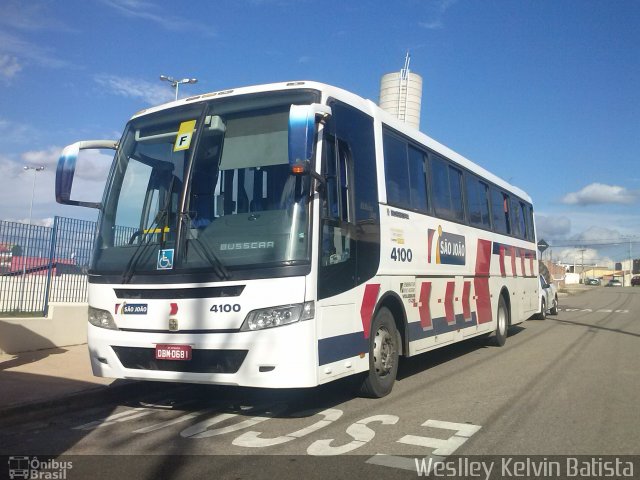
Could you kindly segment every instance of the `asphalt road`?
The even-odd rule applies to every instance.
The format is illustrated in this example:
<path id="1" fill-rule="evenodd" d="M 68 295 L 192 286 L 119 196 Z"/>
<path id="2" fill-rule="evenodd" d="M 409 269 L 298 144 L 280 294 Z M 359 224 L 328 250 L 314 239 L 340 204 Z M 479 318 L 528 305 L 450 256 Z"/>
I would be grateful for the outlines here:
<path id="1" fill-rule="evenodd" d="M 307 468 L 306 478 L 353 478 L 417 476 L 415 459 L 475 455 L 591 455 L 640 455 L 640 289 L 595 287 L 587 293 L 561 298 L 559 315 L 513 327 L 505 347 L 491 347 L 476 339 L 403 361 L 398 381 L 389 397 L 376 400 L 354 397 L 347 380 L 312 390 L 276 391 L 193 385 L 156 384 L 148 394 L 118 402 L 18 422 L 0 429 L 0 454 L 44 459 L 61 455 L 76 462 L 65 478 L 116 478 L 123 475 L 133 478 L 218 478 L 299 477 L 299 468 Z"/>

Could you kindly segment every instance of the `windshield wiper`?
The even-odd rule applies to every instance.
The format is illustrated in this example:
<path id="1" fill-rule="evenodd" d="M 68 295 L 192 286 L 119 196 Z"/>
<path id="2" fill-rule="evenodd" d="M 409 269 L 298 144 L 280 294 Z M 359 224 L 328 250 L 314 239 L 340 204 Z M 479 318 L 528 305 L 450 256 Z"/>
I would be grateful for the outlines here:
<path id="1" fill-rule="evenodd" d="M 193 245 L 198 247 L 199 253 L 206 258 L 209 263 L 213 266 L 216 274 L 224 280 L 228 280 L 232 278 L 230 273 L 223 263 L 211 248 L 194 235 L 192 238 L 189 238 Z M 186 218 L 189 223 L 191 223 L 191 217 L 186 213 Z"/>
<path id="2" fill-rule="evenodd" d="M 167 190 L 167 195 L 163 207 L 157 213 L 151 225 L 140 233 L 140 243 L 136 248 L 128 262 L 123 273 L 121 282 L 124 284 L 129 282 L 133 275 L 136 266 L 143 254 L 147 249 L 141 247 L 147 247 L 152 244 L 151 241 L 152 235 L 156 233 L 158 226 L 162 221 L 162 226 L 160 229 L 160 248 L 162 249 L 164 245 L 164 231 L 167 226 L 168 222 L 171 194 L 176 176 L 172 176 L 169 186 Z M 145 243 L 145 238 L 148 241 Z"/>
<path id="3" fill-rule="evenodd" d="M 168 211 L 164 210 L 160 210 L 150 227 L 141 233 L 140 243 L 136 248 L 126 266 L 122 276 L 122 284 L 128 283 L 131 280 L 137 264 L 145 251 L 147 250 L 141 247 L 147 247 L 152 244 L 151 241 L 151 235 L 155 234 L 157 227 L 161 220 L 168 216 Z M 164 228 L 162 228 L 160 234 L 162 235 L 161 246 L 162 247 L 164 232 Z"/>

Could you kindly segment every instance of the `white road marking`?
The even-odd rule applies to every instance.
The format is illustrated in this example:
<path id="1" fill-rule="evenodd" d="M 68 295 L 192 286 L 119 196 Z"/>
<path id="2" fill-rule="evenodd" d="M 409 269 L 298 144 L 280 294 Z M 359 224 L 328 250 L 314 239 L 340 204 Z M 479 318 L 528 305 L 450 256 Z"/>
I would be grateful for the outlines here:
<path id="1" fill-rule="evenodd" d="M 317 413 L 325 418 L 309 426 L 291 433 L 287 435 L 270 438 L 262 438 L 259 436 L 263 433 L 256 431 L 250 431 L 243 434 L 232 441 L 233 445 L 254 448 L 259 448 L 281 444 L 300 438 L 315 432 L 329 425 L 341 417 L 343 414 L 342 410 L 336 409 L 328 409 Z M 297 416 L 306 416 L 314 412 L 303 412 Z"/>
<path id="2" fill-rule="evenodd" d="M 154 413 L 154 409 L 140 408 L 135 408 L 111 415 L 107 417 L 75 427 L 73 427 L 73 430 L 84 430 L 86 431 L 111 425 L 117 423 L 121 423 Z"/>
<path id="3" fill-rule="evenodd" d="M 174 419 L 167 421 L 154 425 L 147 427 L 135 430 L 131 433 L 148 433 L 152 432 L 180 423 L 184 422 L 197 417 L 203 415 L 211 413 L 217 409 L 211 408 L 183 415 Z"/>
<path id="4" fill-rule="evenodd" d="M 441 429 L 452 430 L 457 432 L 446 440 L 436 438 L 410 435 L 405 435 L 396 442 L 400 443 L 420 446 L 434 449 L 430 456 L 434 461 L 438 462 L 442 461 L 445 457 L 452 454 L 473 435 L 481 429 L 481 426 L 449 422 L 429 419 L 422 426 Z M 416 471 L 416 459 L 414 458 L 389 455 L 378 455 L 369 458 L 366 462 L 387 467 L 404 469 L 412 471 Z"/>
<path id="5" fill-rule="evenodd" d="M 615 309 L 617 310 L 609 309 L 600 309 L 596 310 L 585 308 L 587 309 L 573 308 L 558 308 L 558 311 L 572 312 L 589 313 L 614 313 L 627 314 L 631 312 L 626 309 Z"/>
<path id="6" fill-rule="evenodd" d="M 209 430 L 209 427 L 239 416 L 239 414 L 223 414 L 217 415 L 212 418 L 205 420 L 183 430 L 180 435 L 186 438 L 206 438 L 214 436 L 222 435 L 244 429 L 266 421 L 281 413 L 286 410 L 286 406 L 279 406 L 268 411 L 262 416 L 256 416 L 229 426 L 211 430 Z"/>
<path id="7" fill-rule="evenodd" d="M 445 458 L 437 456 L 430 456 L 422 458 L 406 457 L 383 454 L 377 454 L 374 456 L 369 458 L 365 463 L 410 471 L 417 473 L 417 465 L 423 460 L 428 463 L 431 457 L 433 464 L 443 462 Z"/>
<path id="8" fill-rule="evenodd" d="M 334 439 L 318 440 L 312 443 L 307 450 L 307 454 L 316 456 L 339 455 L 352 451 L 367 443 L 374 438 L 375 432 L 365 425 L 372 422 L 379 422 L 385 425 L 391 425 L 395 424 L 399 421 L 399 417 L 392 415 L 376 415 L 361 420 L 349 426 L 346 431 L 354 440 L 342 446 L 330 446 Z"/>

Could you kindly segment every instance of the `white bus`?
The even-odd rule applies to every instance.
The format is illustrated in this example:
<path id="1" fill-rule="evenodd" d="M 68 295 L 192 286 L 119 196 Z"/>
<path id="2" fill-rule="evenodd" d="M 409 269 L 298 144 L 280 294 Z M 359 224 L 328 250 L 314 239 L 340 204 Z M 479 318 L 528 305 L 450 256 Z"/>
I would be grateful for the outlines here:
<path id="1" fill-rule="evenodd" d="M 94 207 L 100 210 L 97 235 L 89 275 L 89 313 L 88 340 L 93 373 L 105 377 L 281 388 L 317 386 L 352 374 L 362 374 L 362 394 L 379 397 L 389 394 L 396 377 L 399 356 L 411 356 L 472 337 L 490 335 L 498 346 L 505 342 L 509 328 L 538 312 L 538 269 L 532 203 L 527 194 L 386 113 L 374 103 L 338 88 L 314 82 L 292 82 L 240 88 L 198 95 L 138 112 L 131 118 L 120 141 L 82 141 L 65 148 L 57 168 L 56 197 L 60 203 Z M 101 203 L 71 200 L 71 187 L 79 150 L 115 148 L 115 155 Z"/>

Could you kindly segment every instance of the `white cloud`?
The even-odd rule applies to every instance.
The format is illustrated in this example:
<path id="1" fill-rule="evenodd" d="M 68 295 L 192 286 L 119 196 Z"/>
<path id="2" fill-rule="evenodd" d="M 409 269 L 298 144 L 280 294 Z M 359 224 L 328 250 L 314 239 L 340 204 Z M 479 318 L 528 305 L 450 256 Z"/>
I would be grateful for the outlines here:
<path id="1" fill-rule="evenodd" d="M 535 214 L 536 228 L 538 239 L 549 239 L 562 238 L 569 234 L 571 230 L 571 220 L 565 216 L 560 216 L 550 215 L 550 216 Z"/>
<path id="2" fill-rule="evenodd" d="M 60 68 L 69 66 L 69 63 L 56 57 L 52 49 L 31 43 L 6 32 L 0 31 L 0 54 L 9 58 L 5 60 L 9 65 L 13 65 L 17 64 L 21 67 L 27 64 L 34 64 L 40 66 L 51 68 Z M 11 61 L 12 57 L 16 61 Z"/>
<path id="3" fill-rule="evenodd" d="M 55 170 L 58 158 L 63 148 L 56 146 L 51 146 L 42 150 L 27 151 L 21 154 L 21 158 L 26 165 L 39 166 L 43 166 L 47 169 L 51 169 Z"/>
<path id="4" fill-rule="evenodd" d="M 429 21 L 423 22 L 419 22 L 419 26 L 425 29 L 432 30 L 439 29 L 443 28 L 443 25 L 442 20 L 438 19 L 436 20 Z"/>
<path id="5" fill-rule="evenodd" d="M 12 121 L 5 117 L 0 116 L 0 136 L 3 140 L 3 147 L 6 148 L 10 145 L 22 144 L 28 142 L 33 142 L 36 133 L 32 127 L 18 122 Z"/>
<path id="6" fill-rule="evenodd" d="M 594 266 L 592 265 L 607 266 L 614 263 L 610 257 L 603 255 L 601 251 L 593 248 L 566 248 L 554 253 L 554 258 L 557 258 L 561 262 L 566 264 L 585 265 Z"/>
<path id="7" fill-rule="evenodd" d="M 71 30 L 59 20 L 52 11 L 50 3 L 36 0 L 31 0 L 27 2 L 20 0 L 4 0 L 0 8 L 0 24 L 4 24 L 8 27 L 25 31 L 49 30 L 66 31 Z"/>
<path id="8" fill-rule="evenodd" d="M 17 162 L 13 160 L 8 156 L 0 154 L 0 170 L 5 180 L 14 178 L 18 176 L 23 170 L 21 165 Z M 5 190 L 11 190 L 10 189 L 3 189 Z"/>
<path id="9" fill-rule="evenodd" d="M 582 232 L 571 237 L 571 239 L 577 243 L 583 244 L 614 243 L 624 241 L 622 234 L 618 230 L 614 230 L 598 226 L 591 226 Z"/>
<path id="10" fill-rule="evenodd" d="M 143 0 L 102 0 L 104 4 L 114 9 L 121 14 L 130 18 L 139 18 L 150 21 L 169 31 L 183 31 L 196 32 L 208 36 L 216 35 L 213 26 L 203 24 L 172 15 L 168 15 L 166 7 L 157 5 L 151 2 Z"/>
<path id="11" fill-rule="evenodd" d="M 158 82 L 153 83 L 143 80 L 126 77 L 121 77 L 114 75 L 102 74 L 104 75 L 97 75 L 93 78 L 97 83 L 117 95 L 129 98 L 140 99 L 150 105 L 155 105 L 167 102 L 174 99 L 173 93 L 167 84 Z"/>
<path id="12" fill-rule="evenodd" d="M 48 2 L 31 1 L 27 2 L 16 0 L 6 0 L 0 4 L 0 63 L 0 78 L 7 83 L 22 70 L 29 65 L 43 66 L 49 68 L 60 68 L 68 66 L 68 62 L 58 58 L 52 48 L 27 41 L 19 36 L 7 31 L 12 29 L 28 33 L 41 30 L 72 31 L 54 16 Z"/>
<path id="13" fill-rule="evenodd" d="M 456 3 L 457 0 L 437 0 L 425 3 L 428 9 L 427 14 L 428 19 L 417 24 L 422 28 L 430 30 L 440 29 L 444 28 L 444 16 L 447 10 Z"/>
<path id="14" fill-rule="evenodd" d="M 22 69 L 22 65 L 19 63 L 17 58 L 8 54 L 0 54 L 0 76 L 6 79 L 11 79 Z"/>
<path id="15" fill-rule="evenodd" d="M 573 192 L 569 193 L 562 198 L 562 203 L 573 205 L 579 205 L 583 206 L 601 204 L 631 204 L 637 200 L 637 195 L 624 187 L 620 186 L 597 183 L 593 183 L 586 186 L 577 192 Z"/>

